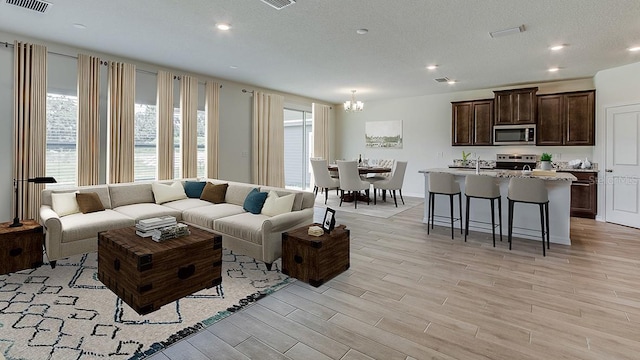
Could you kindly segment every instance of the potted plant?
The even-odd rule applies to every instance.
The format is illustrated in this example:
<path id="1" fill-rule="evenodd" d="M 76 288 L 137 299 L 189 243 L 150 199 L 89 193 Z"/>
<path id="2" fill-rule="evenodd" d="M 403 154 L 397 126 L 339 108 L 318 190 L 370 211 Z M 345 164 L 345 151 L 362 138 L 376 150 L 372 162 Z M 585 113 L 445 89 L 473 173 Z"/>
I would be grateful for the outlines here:
<path id="1" fill-rule="evenodd" d="M 541 169 L 544 170 L 551 170 L 552 168 L 551 159 L 552 161 L 552 155 L 548 153 L 543 153 L 540 158 L 541 165 Z"/>
<path id="2" fill-rule="evenodd" d="M 466 153 L 465 151 L 462 151 L 462 166 L 466 167 L 467 165 L 468 167 L 468 158 L 471 154 L 471 152 Z"/>

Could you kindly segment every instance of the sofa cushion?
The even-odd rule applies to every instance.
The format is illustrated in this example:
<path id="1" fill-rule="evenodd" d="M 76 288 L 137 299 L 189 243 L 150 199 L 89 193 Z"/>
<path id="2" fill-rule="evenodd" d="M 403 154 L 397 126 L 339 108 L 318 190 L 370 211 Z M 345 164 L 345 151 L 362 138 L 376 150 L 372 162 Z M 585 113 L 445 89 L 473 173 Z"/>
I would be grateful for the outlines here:
<path id="1" fill-rule="evenodd" d="M 268 186 L 261 186 L 259 191 L 264 191 L 268 192 L 270 191 L 274 191 L 281 197 L 290 194 L 295 194 L 295 198 L 292 207 L 292 211 L 298 211 L 302 209 L 303 200 L 303 196 L 304 192 L 300 191 L 293 190 L 274 187 Z"/>
<path id="2" fill-rule="evenodd" d="M 214 221 L 213 231 L 220 232 L 261 245 L 262 243 L 262 223 L 270 217 L 260 214 L 243 213 L 218 219 Z"/>
<path id="3" fill-rule="evenodd" d="M 225 202 L 228 203 L 243 206 L 245 200 L 247 196 L 256 186 L 254 185 L 240 183 L 234 182 L 230 182 L 225 196 Z"/>
<path id="4" fill-rule="evenodd" d="M 268 195 L 261 212 L 264 215 L 270 216 L 274 216 L 285 213 L 291 212 L 295 197 L 296 194 L 290 194 L 282 196 L 279 196 L 277 192 L 273 190 L 268 192 Z"/>
<path id="5" fill-rule="evenodd" d="M 228 186 L 226 183 L 222 184 L 214 184 L 210 182 L 207 182 L 201 194 L 200 199 L 216 204 L 223 203 L 225 202 L 225 198 Z"/>
<path id="6" fill-rule="evenodd" d="M 180 181 L 176 181 L 169 185 L 160 183 L 152 183 L 152 189 L 153 193 L 156 204 L 162 204 L 166 202 L 188 198 L 181 182 Z"/>
<path id="7" fill-rule="evenodd" d="M 268 192 L 261 192 L 255 187 L 247 196 L 243 204 L 243 209 L 254 214 L 260 214 L 265 201 L 268 195 Z"/>
<path id="8" fill-rule="evenodd" d="M 76 200 L 80 211 L 84 214 L 93 212 L 104 211 L 105 209 L 97 193 L 93 192 L 87 193 L 76 193 Z"/>
<path id="9" fill-rule="evenodd" d="M 191 198 L 176 200 L 162 204 L 162 205 L 182 212 L 183 211 L 194 208 L 204 206 L 211 205 L 211 203 L 203 200 Z"/>
<path id="10" fill-rule="evenodd" d="M 135 225 L 135 221 L 131 218 L 112 210 L 108 209 L 104 211 L 88 213 L 87 214 L 77 213 L 60 218 L 62 230 L 61 243 L 67 243 L 85 239 L 96 238 L 99 232 L 104 231 L 131 226 Z"/>
<path id="11" fill-rule="evenodd" d="M 174 216 L 179 222 L 181 219 L 181 211 L 165 206 L 157 204 L 151 203 L 140 203 L 138 204 L 133 204 L 121 206 L 114 209 L 114 210 L 135 220 L 145 219 L 155 217 L 163 216 L 167 215 Z"/>
<path id="12" fill-rule="evenodd" d="M 201 181 L 185 181 L 184 184 L 184 189 L 186 194 L 188 198 L 200 198 L 203 190 L 207 182 Z"/>
<path id="13" fill-rule="evenodd" d="M 185 210 L 182 215 L 185 222 L 200 226 L 206 227 L 213 230 L 215 220 L 224 217 L 243 213 L 245 212 L 241 206 L 226 203 L 218 204 L 209 204 L 210 205 Z"/>
<path id="14" fill-rule="evenodd" d="M 155 203 L 152 190 L 151 183 L 123 183 L 121 184 L 109 184 L 109 192 L 111 200 L 111 208 L 116 208 L 125 205 L 144 203 Z"/>
<path id="15" fill-rule="evenodd" d="M 80 212 L 76 198 L 76 192 L 68 192 L 66 193 L 54 193 L 51 195 L 52 199 L 52 209 L 61 217 Z"/>

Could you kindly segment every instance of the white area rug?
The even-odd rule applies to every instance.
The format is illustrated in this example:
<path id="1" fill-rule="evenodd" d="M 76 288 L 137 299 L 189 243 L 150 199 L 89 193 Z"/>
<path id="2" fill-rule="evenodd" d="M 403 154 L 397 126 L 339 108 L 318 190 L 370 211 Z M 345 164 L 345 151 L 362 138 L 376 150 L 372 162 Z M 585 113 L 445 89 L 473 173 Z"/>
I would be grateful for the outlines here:
<path id="1" fill-rule="evenodd" d="M 320 212 L 324 215 L 324 208 L 329 207 L 337 211 L 350 212 L 370 216 L 384 218 L 388 218 L 407 210 L 424 202 L 422 198 L 404 196 L 405 205 L 403 205 L 398 193 L 396 193 L 398 203 L 398 207 L 396 208 L 392 197 L 387 192 L 387 197 L 386 202 L 382 201 L 379 195 L 375 206 L 373 202 L 373 193 L 371 193 L 371 200 L 368 206 L 366 202 L 358 201 L 358 206 L 356 210 L 353 202 L 343 202 L 342 206 L 339 206 L 340 202 L 339 196 L 337 196 L 335 190 L 330 190 L 328 200 L 326 205 L 324 204 L 325 194 L 319 192 L 315 200 L 316 213 Z"/>
<path id="2" fill-rule="evenodd" d="M 8 359 L 140 359 L 150 356 L 177 341 L 227 316 L 241 307 L 251 304 L 256 299 L 277 290 L 294 280 L 280 273 L 280 260 L 274 263 L 272 271 L 267 271 L 264 264 L 249 257 L 236 255 L 225 249 L 223 253 L 222 284 L 199 292 L 164 306 L 154 312 L 141 317 L 97 279 L 97 266 L 96 253 L 72 257 L 58 262 L 55 270 L 46 264 L 38 268 L 0 276 L 0 352 Z"/>

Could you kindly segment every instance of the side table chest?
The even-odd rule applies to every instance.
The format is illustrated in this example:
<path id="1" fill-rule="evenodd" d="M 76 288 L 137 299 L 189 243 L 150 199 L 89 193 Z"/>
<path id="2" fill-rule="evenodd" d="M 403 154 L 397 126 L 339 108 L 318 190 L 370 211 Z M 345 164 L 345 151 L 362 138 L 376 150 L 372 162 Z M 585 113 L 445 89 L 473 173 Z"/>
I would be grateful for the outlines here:
<path id="1" fill-rule="evenodd" d="M 301 227 L 282 234 L 282 273 L 308 283 L 313 286 L 317 287 L 346 270 L 350 267 L 350 232 L 344 225 L 340 225 L 328 234 L 326 233 L 319 237 L 308 235 L 308 226 Z"/>
<path id="2" fill-rule="evenodd" d="M 0 224 L 0 275 L 40 266 L 43 262 L 43 245 L 44 235 L 42 227 L 39 223 L 33 220 L 22 220 L 23 226 L 17 227 L 9 227 L 9 222 Z"/>

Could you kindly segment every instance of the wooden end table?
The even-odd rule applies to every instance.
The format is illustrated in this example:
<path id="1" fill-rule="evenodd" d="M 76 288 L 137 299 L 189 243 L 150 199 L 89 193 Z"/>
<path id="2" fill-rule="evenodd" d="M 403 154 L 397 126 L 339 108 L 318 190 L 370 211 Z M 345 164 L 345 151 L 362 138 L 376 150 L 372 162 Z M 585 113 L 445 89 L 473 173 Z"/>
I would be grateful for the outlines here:
<path id="1" fill-rule="evenodd" d="M 0 224 L 0 275 L 40 266 L 43 262 L 43 247 L 44 235 L 42 226 L 37 222 L 33 220 L 21 220 L 23 226 L 17 227 L 9 227 L 10 222 Z"/>
<path id="2" fill-rule="evenodd" d="M 328 234 L 326 233 L 319 237 L 308 235 L 308 228 L 313 225 L 307 225 L 282 234 L 282 273 L 308 283 L 313 286 L 317 287 L 346 270 L 350 267 L 350 231 L 343 225 L 338 226 Z M 319 226 L 321 224 L 312 224 Z"/>

